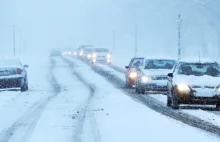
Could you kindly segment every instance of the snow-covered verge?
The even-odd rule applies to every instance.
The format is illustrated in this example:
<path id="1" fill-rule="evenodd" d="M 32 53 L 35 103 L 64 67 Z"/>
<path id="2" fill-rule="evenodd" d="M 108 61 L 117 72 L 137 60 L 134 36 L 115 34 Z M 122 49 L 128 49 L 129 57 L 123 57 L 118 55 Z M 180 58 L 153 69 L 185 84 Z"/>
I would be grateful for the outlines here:
<path id="1" fill-rule="evenodd" d="M 92 112 L 95 116 L 98 131 L 102 141 L 108 142 L 113 141 L 117 142 L 125 141 L 129 142 L 138 141 L 149 141 L 156 142 L 169 141 L 173 142 L 177 141 L 182 142 L 188 141 L 189 142 L 199 141 L 203 142 L 208 141 L 219 141 L 219 138 L 215 137 L 215 135 L 210 134 L 189 126 L 182 123 L 178 121 L 171 119 L 156 112 L 134 101 L 127 96 L 121 91 L 113 87 L 113 85 L 92 71 L 90 67 L 83 63 L 75 59 L 67 58 L 71 61 L 77 63 L 75 70 L 89 83 L 94 85 L 96 89 L 96 93 L 92 101 L 91 110 L 98 110 Z M 183 137 L 183 135 L 187 135 L 187 137 Z M 87 138 L 90 136 L 88 134 Z"/>

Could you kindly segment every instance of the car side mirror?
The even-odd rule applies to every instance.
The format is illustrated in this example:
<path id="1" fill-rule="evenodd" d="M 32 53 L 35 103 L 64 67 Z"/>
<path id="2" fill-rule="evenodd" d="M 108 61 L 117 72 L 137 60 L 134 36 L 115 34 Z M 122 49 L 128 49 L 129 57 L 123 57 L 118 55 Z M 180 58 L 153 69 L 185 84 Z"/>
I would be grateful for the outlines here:
<path id="1" fill-rule="evenodd" d="M 25 65 L 22 67 L 26 68 L 29 68 L 29 65 Z"/>
<path id="2" fill-rule="evenodd" d="M 125 66 L 126 69 L 129 69 L 129 66 Z"/>
<path id="3" fill-rule="evenodd" d="M 173 77 L 173 73 L 168 73 L 168 77 L 174 78 Z"/>

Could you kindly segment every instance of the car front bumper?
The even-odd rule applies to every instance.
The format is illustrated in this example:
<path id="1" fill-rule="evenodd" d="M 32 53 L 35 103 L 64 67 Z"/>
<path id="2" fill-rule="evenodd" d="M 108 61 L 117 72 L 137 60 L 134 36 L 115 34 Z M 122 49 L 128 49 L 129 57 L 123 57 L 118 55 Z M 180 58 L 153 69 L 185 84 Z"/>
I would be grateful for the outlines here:
<path id="1" fill-rule="evenodd" d="M 183 104 L 201 104 L 210 105 L 220 103 L 220 94 L 216 94 L 215 92 L 214 96 L 212 91 L 211 91 L 205 95 L 198 96 L 201 94 L 199 94 L 194 91 L 193 92 L 187 93 L 177 93 L 178 95 L 176 96 L 179 102 Z"/>
<path id="2" fill-rule="evenodd" d="M 154 91 L 163 92 L 167 92 L 168 90 L 167 81 L 165 80 L 159 81 L 161 80 L 154 80 L 156 81 L 151 81 L 147 83 L 141 83 L 138 85 L 139 89 L 146 91 Z"/>

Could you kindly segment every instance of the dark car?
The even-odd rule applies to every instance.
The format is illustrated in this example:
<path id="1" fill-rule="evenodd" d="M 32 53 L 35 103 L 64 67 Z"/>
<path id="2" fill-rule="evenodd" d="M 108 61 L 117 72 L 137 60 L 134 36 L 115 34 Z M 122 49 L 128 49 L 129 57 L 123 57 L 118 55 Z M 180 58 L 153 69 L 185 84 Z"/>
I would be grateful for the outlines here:
<path id="1" fill-rule="evenodd" d="M 24 69 L 28 67 L 28 65 L 22 65 L 19 59 L 15 58 L 0 58 L 0 89 L 18 89 L 22 91 L 24 91 L 28 90 L 28 84 L 27 71 Z"/>
<path id="2" fill-rule="evenodd" d="M 169 73 L 168 76 L 169 76 L 168 89 L 167 102 L 167 106 L 172 106 L 173 109 L 178 109 L 180 104 L 190 104 L 211 105 L 216 105 L 217 109 L 220 105 L 220 68 L 219 64 L 216 63 L 212 61 L 213 62 L 180 62 L 175 69 L 173 73 Z"/>
<path id="3" fill-rule="evenodd" d="M 137 69 L 140 65 L 142 65 L 144 58 L 142 57 L 135 57 L 133 58 L 132 58 L 128 66 L 125 66 L 126 70 L 125 75 L 126 87 L 133 87 L 131 86 L 135 87 L 136 79 L 138 74 Z"/>

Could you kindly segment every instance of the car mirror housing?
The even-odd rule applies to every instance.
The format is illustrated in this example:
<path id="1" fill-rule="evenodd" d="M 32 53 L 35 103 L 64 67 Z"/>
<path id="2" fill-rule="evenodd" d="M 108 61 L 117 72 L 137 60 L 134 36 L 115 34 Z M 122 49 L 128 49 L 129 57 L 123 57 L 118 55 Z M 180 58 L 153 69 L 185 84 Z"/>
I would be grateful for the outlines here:
<path id="1" fill-rule="evenodd" d="M 26 68 L 29 68 L 29 65 L 25 65 L 22 67 Z"/>
<path id="2" fill-rule="evenodd" d="M 125 66 L 126 69 L 129 69 L 129 66 Z"/>
<path id="3" fill-rule="evenodd" d="M 173 73 L 168 73 L 168 77 L 174 78 L 173 77 Z"/>

